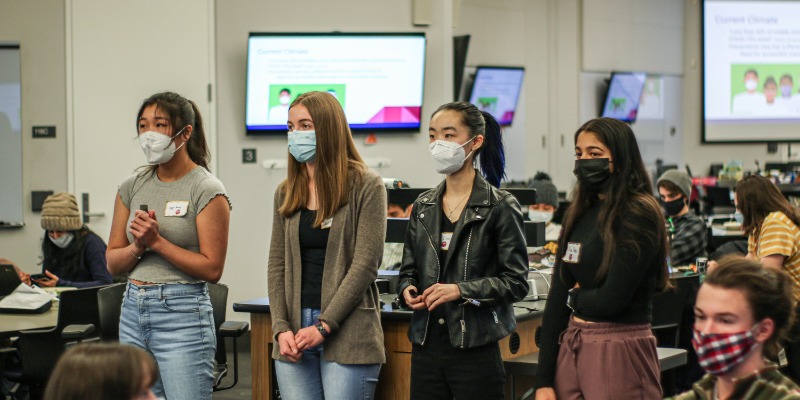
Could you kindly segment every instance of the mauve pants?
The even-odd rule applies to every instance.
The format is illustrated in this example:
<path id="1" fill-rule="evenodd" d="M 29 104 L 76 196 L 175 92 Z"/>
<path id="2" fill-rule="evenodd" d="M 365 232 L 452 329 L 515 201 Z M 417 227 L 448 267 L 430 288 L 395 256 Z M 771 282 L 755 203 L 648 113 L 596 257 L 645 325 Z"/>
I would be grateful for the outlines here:
<path id="1" fill-rule="evenodd" d="M 562 334 L 556 369 L 555 390 L 559 400 L 583 399 L 587 400 L 636 399 L 662 399 L 662 393 L 659 380 L 660 374 L 655 338 L 652 334 L 649 324 L 595 323 L 582 323 L 570 319 L 568 327 Z"/>

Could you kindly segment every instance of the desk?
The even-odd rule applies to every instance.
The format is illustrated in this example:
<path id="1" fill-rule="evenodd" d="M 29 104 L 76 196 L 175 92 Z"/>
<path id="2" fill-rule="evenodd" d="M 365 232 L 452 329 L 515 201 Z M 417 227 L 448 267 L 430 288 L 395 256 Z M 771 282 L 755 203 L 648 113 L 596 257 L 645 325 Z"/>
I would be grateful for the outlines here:
<path id="1" fill-rule="evenodd" d="M 711 225 L 711 235 L 709 238 L 709 249 L 715 250 L 723 244 L 727 242 L 738 240 L 747 240 L 747 236 L 740 230 L 729 230 L 722 227 L 722 225 Z"/>
<path id="2" fill-rule="evenodd" d="M 43 313 L 39 314 L 22 314 L 0 313 L 0 338 L 17 336 L 20 331 L 27 330 L 48 328 L 56 326 L 58 314 L 58 303 L 56 300 L 51 308 Z"/>
<path id="3" fill-rule="evenodd" d="M 411 344 L 407 337 L 408 326 L 412 312 L 408 310 L 397 310 L 385 309 L 380 313 L 388 362 L 382 366 L 375 399 L 408 399 L 410 387 Z M 271 357 L 273 338 L 268 298 L 259 298 L 233 304 L 234 312 L 250 312 L 251 324 L 252 392 L 252 400 L 272 399 L 273 371 L 273 361 Z M 538 351 L 534 338 L 536 328 L 540 326 L 545 303 L 544 299 L 539 301 L 516 303 L 515 314 L 517 321 L 517 330 L 509 336 L 499 341 L 503 360 Z M 382 300 L 388 305 L 395 295 L 382 295 Z M 506 395 L 511 393 L 511 379 L 506 384 Z"/>

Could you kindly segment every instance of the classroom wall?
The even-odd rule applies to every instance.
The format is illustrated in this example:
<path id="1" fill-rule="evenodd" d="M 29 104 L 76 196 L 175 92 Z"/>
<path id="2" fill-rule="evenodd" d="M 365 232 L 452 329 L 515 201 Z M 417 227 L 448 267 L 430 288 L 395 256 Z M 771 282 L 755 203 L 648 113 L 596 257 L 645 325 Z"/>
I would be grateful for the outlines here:
<path id="1" fill-rule="evenodd" d="M 43 234 L 38 213 L 31 212 L 31 190 L 44 190 L 63 191 L 67 189 L 66 132 L 66 72 L 64 30 L 65 18 L 63 1 L 57 0 L 18 1 L 12 0 L 0 0 L 0 43 L 20 44 L 20 65 L 22 89 L 22 158 L 23 168 L 22 184 L 25 227 L 0 230 L 0 257 L 9 258 L 28 272 L 40 271 L 40 266 L 36 264 L 39 260 L 41 241 Z M 32 139 L 32 129 L 34 125 L 56 126 L 56 139 Z"/>
<path id="2" fill-rule="evenodd" d="M 505 132 L 509 150 L 509 176 L 523 179 L 541 169 L 550 171 L 561 191 L 572 188 L 572 133 L 590 115 L 581 112 L 597 94 L 583 86 L 597 83 L 581 74 L 605 74 L 614 69 L 644 69 L 682 79 L 680 145 L 685 162 L 695 171 L 704 171 L 710 162 L 741 158 L 748 169 L 754 167 L 753 159 L 780 159 L 766 154 L 766 145 L 701 145 L 700 140 L 700 7 L 697 0 L 646 1 L 628 0 L 497 0 L 489 4 L 481 0 L 449 0 L 421 2 L 431 7 L 431 26 L 417 27 L 412 24 L 412 1 L 380 2 L 357 0 L 276 3 L 254 0 L 216 1 L 216 56 L 217 84 L 213 94 L 217 97 L 218 161 L 217 173 L 228 189 L 233 203 L 228 261 L 223 281 L 231 286 L 231 302 L 266 295 L 266 262 L 271 229 L 273 192 L 286 173 L 286 169 L 264 169 L 261 161 L 286 158 L 286 137 L 247 137 L 243 128 L 247 37 L 249 31 L 424 31 L 428 37 L 423 115 L 428 117 L 436 106 L 452 100 L 452 35 L 473 34 L 467 64 L 524 65 L 527 73 L 517 121 Z M 67 190 L 66 93 L 64 3 L 57 0 L 26 2 L 0 0 L 0 41 L 21 43 L 23 92 L 23 180 L 27 227 L 18 230 L 0 231 L 0 256 L 11 258 L 30 271 L 36 270 L 42 233 L 38 214 L 30 213 L 30 190 Z M 440 182 L 427 153 L 427 132 L 380 135 L 376 145 L 365 145 L 362 133 L 354 137 L 366 160 L 387 159 L 390 165 L 376 169 L 384 176 L 404 179 L 416 187 L 430 187 Z M 646 17 L 644 25 L 638 17 L 626 29 L 626 35 L 646 35 L 652 15 L 664 14 L 659 26 L 680 46 L 668 46 L 661 56 L 669 58 L 662 70 L 647 62 L 654 55 L 629 44 L 614 49 L 615 58 L 599 57 L 600 44 L 584 43 L 595 34 L 612 35 L 615 31 L 607 27 L 625 22 L 612 19 L 614 9 L 627 10 L 633 7 Z M 31 139 L 31 125 L 56 125 L 57 139 Z M 257 164 L 241 164 L 242 148 L 256 148 Z M 675 26 L 681 26 L 685 33 L 676 40 Z M 680 71 L 675 72 L 675 61 L 680 60 Z M 603 13 L 592 12 L 603 5 Z M 608 64 L 608 60 L 625 61 Z"/>

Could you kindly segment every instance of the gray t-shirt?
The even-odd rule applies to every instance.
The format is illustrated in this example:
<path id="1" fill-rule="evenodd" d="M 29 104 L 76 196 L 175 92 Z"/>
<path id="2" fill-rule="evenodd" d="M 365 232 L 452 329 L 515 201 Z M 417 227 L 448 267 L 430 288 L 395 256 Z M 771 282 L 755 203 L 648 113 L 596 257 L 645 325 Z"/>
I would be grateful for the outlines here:
<path id="1" fill-rule="evenodd" d="M 196 222 L 196 217 L 212 199 L 219 195 L 224 196 L 230 205 L 230 201 L 220 180 L 202 167 L 198 166 L 177 181 L 171 182 L 163 182 L 159 180 L 156 173 L 148 171 L 130 176 L 119 186 L 119 194 L 124 205 L 130 210 L 129 221 L 133 219 L 135 211 L 140 209 L 140 205 L 147 205 L 149 210 L 154 210 L 159 226 L 159 234 L 171 243 L 190 251 L 199 252 L 199 243 Z M 202 281 L 181 271 L 158 254 L 148 249 L 132 270 L 129 277 L 135 280 L 152 283 L 198 283 Z M 126 225 L 127 234 L 130 244 L 135 240 Z"/>

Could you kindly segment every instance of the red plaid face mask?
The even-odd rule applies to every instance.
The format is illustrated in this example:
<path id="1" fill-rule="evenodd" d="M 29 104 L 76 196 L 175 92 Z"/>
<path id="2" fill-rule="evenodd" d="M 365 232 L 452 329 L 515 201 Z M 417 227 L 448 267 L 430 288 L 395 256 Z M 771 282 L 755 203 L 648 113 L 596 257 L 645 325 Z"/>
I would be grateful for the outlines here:
<path id="1" fill-rule="evenodd" d="M 752 329 L 747 331 L 736 333 L 727 333 L 707 334 L 693 328 L 693 335 L 692 344 L 697 354 L 700 366 L 708 373 L 715 376 L 725 374 L 741 363 L 754 347 L 757 343 Z M 758 326 L 757 323 L 754 328 Z"/>

